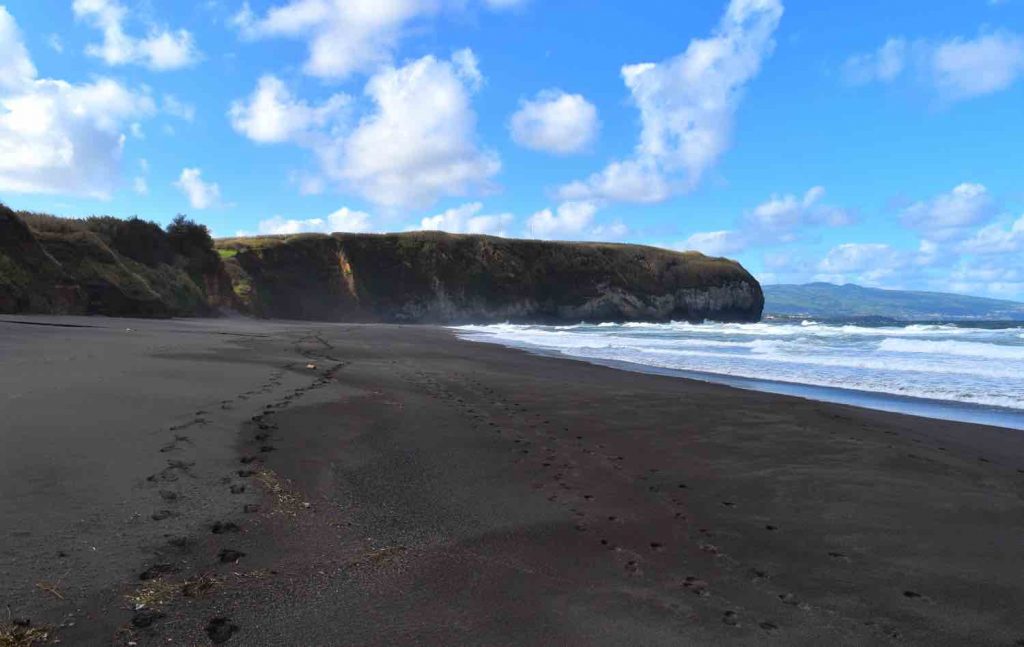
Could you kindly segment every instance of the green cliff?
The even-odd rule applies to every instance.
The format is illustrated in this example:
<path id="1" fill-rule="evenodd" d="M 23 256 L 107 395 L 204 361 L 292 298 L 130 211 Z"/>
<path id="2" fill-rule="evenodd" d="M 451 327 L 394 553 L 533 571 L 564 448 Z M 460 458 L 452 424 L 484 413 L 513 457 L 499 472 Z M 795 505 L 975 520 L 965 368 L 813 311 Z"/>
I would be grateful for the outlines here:
<path id="1" fill-rule="evenodd" d="M 430 232 L 411 232 L 398 234 L 343 234 L 229 239 L 216 241 L 239 297 L 251 312 L 264 317 L 345 321 L 419 323 L 631 321 L 705 320 L 757 321 L 764 303 L 760 285 L 735 261 L 636 245 L 552 242 Z"/>
<path id="2" fill-rule="evenodd" d="M 230 309 L 260 317 L 348 322 L 437 323 L 628 321 L 705 320 L 758 321 L 764 302 L 761 288 L 751 275 L 734 261 L 637 245 L 551 242 L 429 232 L 393 234 L 309 234 L 292 236 L 212 240 L 206 228 L 180 217 L 165 229 L 145 220 L 98 217 L 79 220 L 12 211 L 0 204 L 0 313 L 100 314 L 114 316 L 206 316 Z"/>
<path id="3" fill-rule="evenodd" d="M 114 316 L 160 317 L 209 315 L 221 308 L 234 306 L 235 299 L 230 282 L 206 228 L 179 218 L 165 231 L 155 224 L 138 219 L 93 218 L 77 220 L 11 210 L 0 204 L 0 313 L 100 314 Z"/>

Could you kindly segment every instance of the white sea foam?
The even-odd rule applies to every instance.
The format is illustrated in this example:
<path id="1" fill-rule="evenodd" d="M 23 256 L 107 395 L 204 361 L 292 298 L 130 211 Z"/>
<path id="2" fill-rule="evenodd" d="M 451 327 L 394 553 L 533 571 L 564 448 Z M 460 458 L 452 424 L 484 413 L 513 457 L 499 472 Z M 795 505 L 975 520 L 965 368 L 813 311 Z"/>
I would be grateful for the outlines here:
<path id="1" fill-rule="evenodd" d="M 882 340 L 878 348 L 883 351 L 906 353 L 925 353 L 943 356 L 953 356 L 987 358 L 998 360 L 1024 360 L 1024 346 L 1013 346 L 998 344 L 949 340 L 939 341 L 929 341 L 886 338 Z"/>
<path id="2" fill-rule="evenodd" d="M 755 379 L 951 401 L 1024 410 L 1024 333 L 1020 327 L 998 329 L 944 324 L 919 324 L 900 326 L 837 325 L 812 321 L 794 322 L 765 322 L 750 324 L 637 323 L 560 326 L 515 325 L 467 326 L 457 328 L 460 335 L 478 341 L 487 341 L 591 360 Z"/>

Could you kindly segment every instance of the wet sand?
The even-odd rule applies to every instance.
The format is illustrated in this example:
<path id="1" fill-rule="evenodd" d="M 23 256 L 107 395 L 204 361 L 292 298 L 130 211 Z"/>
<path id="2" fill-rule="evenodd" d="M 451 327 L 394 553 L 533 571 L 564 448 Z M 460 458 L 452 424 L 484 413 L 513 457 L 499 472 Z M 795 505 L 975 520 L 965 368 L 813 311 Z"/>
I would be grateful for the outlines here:
<path id="1" fill-rule="evenodd" d="M 540 645 L 819 644 L 1014 645 L 1024 637 L 1024 433 L 858 409 L 668 377 L 639 374 L 458 340 L 442 329 L 247 321 L 145 321 L 90 318 L 3 317 L 0 327 L 0 605 L 69 645 Z"/>

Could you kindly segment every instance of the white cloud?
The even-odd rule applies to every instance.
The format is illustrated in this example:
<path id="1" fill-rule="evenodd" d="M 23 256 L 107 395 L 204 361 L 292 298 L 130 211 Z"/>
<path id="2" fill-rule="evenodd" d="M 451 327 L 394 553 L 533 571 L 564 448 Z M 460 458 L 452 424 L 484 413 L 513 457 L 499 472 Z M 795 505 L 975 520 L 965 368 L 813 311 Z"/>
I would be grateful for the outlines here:
<path id="1" fill-rule="evenodd" d="M 139 173 L 133 180 L 132 186 L 135 193 L 139 195 L 148 195 L 149 191 L 148 183 L 146 177 L 149 171 L 149 161 L 143 157 L 138 160 Z"/>
<path id="2" fill-rule="evenodd" d="M 1006 89 L 1024 75 L 1024 37 L 1009 33 L 984 34 L 973 40 L 957 39 L 940 44 L 935 50 L 932 59 L 936 85 L 941 92 L 950 99 L 965 99 L 988 94 Z"/>
<path id="3" fill-rule="evenodd" d="M 344 207 L 323 218 L 316 218 L 303 220 L 285 219 L 279 216 L 260 221 L 258 225 L 258 233 L 265 235 L 274 235 L 308 233 L 312 232 L 317 233 L 351 232 L 358 233 L 371 231 L 371 216 L 364 212 L 352 210 Z M 244 231 L 238 235 L 246 235 Z"/>
<path id="4" fill-rule="evenodd" d="M 195 117 L 195 106 L 182 101 L 175 96 L 170 94 L 165 94 L 163 97 L 162 108 L 164 113 L 187 122 L 192 122 Z"/>
<path id="5" fill-rule="evenodd" d="M 819 280 L 840 283 L 854 282 L 869 285 L 886 285 L 891 288 L 892 279 L 901 269 L 906 267 L 912 259 L 906 254 L 895 249 L 888 244 L 870 243 L 847 243 L 833 247 L 818 264 L 817 269 L 819 273 L 814 280 Z"/>
<path id="6" fill-rule="evenodd" d="M 350 99 L 346 94 L 334 94 L 318 106 L 313 106 L 295 97 L 281 80 L 271 75 L 266 75 L 259 79 L 257 87 L 247 100 L 237 100 L 232 103 L 228 114 L 233 128 L 238 132 L 259 143 L 275 143 L 290 142 L 309 145 L 339 129 L 346 115 Z"/>
<path id="7" fill-rule="evenodd" d="M 76 18 L 86 21 L 103 32 L 103 43 L 87 45 L 86 53 L 102 59 L 109 65 L 140 64 L 154 70 L 172 70 L 190 66 L 198 62 L 200 55 L 191 33 L 183 29 L 172 31 L 165 28 L 151 27 L 146 37 L 139 38 L 128 35 L 123 28 L 129 11 L 117 0 L 74 0 L 72 6 Z"/>
<path id="8" fill-rule="evenodd" d="M 562 237 L 580 236 L 588 229 L 593 222 L 597 209 L 596 205 L 591 202 L 564 202 L 558 206 L 556 210 L 546 209 L 535 213 L 528 219 L 527 223 L 530 236 L 543 239 Z"/>
<path id="9" fill-rule="evenodd" d="M 439 214 L 423 218 L 418 227 L 412 227 L 408 229 L 437 230 L 453 233 L 485 234 L 505 237 L 507 233 L 507 228 L 514 221 L 514 217 L 511 213 L 491 214 L 481 214 L 483 206 L 480 202 L 465 204 L 445 211 Z"/>
<path id="10" fill-rule="evenodd" d="M 174 185 L 186 195 L 193 209 L 205 209 L 220 203 L 220 186 L 216 183 L 202 181 L 202 171 L 198 168 L 183 168 L 178 180 Z"/>
<path id="11" fill-rule="evenodd" d="M 853 216 L 848 210 L 820 203 L 826 192 L 823 186 L 813 186 L 801 198 L 792 194 L 774 195 L 767 201 L 758 205 L 746 218 L 747 223 L 762 232 L 772 232 L 785 237 L 797 228 L 813 225 L 836 227 L 848 225 L 853 221 Z"/>
<path id="12" fill-rule="evenodd" d="M 876 52 L 852 56 L 844 63 L 844 74 L 848 82 L 854 85 L 861 85 L 876 81 L 888 82 L 892 81 L 900 75 L 906 67 L 909 47 L 906 40 L 902 38 L 889 38 Z"/>
<path id="13" fill-rule="evenodd" d="M 484 185 L 501 169 L 496 153 L 478 150 L 475 140 L 476 116 L 470 104 L 470 88 L 478 74 L 475 65 L 468 66 L 471 57 L 457 56 L 448 62 L 427 56 L 399 68 L 385 68 L 368 81 L 365 91 L 376 105 L 376 112 L 363 118 L 351 134 L 336 145 L 316 147 L 327 175 L 351 187 L 373 202 L 390 207 L 427 205 L 444 195 L 462 195 L 472 188 Z"/>
<path id="14" fill-rule="evenodd" d="M 668 199 L 673 194 L 669 182 L 663 175 L 655 162 L 643 159 L 613 162 L 600 172 L 593 174 L 585 181 L 576 181 L 563 186 L 558 191 L 559 197 L 564 200 L 575 201 L 594 199 L 600 199 L 618 202 L 655 203 Z"/>
<path id="15" fill-rule="evenodd" d="M 352 126 L 349 117 L 351 99 L 345 94 L 335 94 L 317 106 L 296 98 L 279 79 L 272 76 L 263 76 L 250 98 L 233 102 L 228 115 L 235 130 L 260 143 L 293 143 L 313 150 L 320 164 L 320 174 L 298 176 L 300 187 L 318 193 L 326 179 L 388 208 L 431 205 L 440 196 L 461 195 L 486 184 L 501 169 L 497 154 L 476 147 L 476 117 L 470 102 L 471 92 L 483 82 L 475 57 L 470 50 L 461 50 L 445 61 L 428 55 L 399 68 L 385 67 L 367 81 L 364 92 L 376 108 Z"/>
<path id="16" fill-rule="evenodd" d="M 590 240 L 613 241 L 620 241 L 629 233 L 629 227 L 622 222 L 617 220 L 607 224 L 600 224 L 596 225 L 589 230 L 587 236 Z"/>
<path id="17" fill-rule="evenodd" d="M 927 239 L 939 241 L 948 240 L 962 236 L 968 227 L 978 224 L 992 215 L 993 201 L 985 186 L 974 183 L 962 183 L 947 193 L 941 194 L 930 200 L 917 202 L 904 209 L 901 215 L 902 220 L 905 225 L 922 233 Z"/>
<path id="18" fill-rule="evenodd" d="M 147 93 L 133 91 L 110 79 L 100 78 L 85 84 L 73 84 L 62 80 L 38 78 L 14 19 L 4 7 L 0 5 L 0 190 L 27 193 L 58 193 L 107 197 L 116 186 L 127 125 L 152 114 L 156 109 Z"/>
<path id="19" fill-rule="evenodd" d="M 448 8 L 457 10 L 467 5 L 466 0 L 289 0 L 268 10 L 261 16 L 256 15 L 246 1 L 231 21 L 243 38 L 251 40 L 271 38 L 290 38 L 306 41 L 308 54 L 302 68 L 306 74 L 325 79 L 340 80 L 356 73 L 372 73 L 382 66 L 390 64 L 402 38 L 418 20 L 428 18 Z M 488 9 L 498 10 L 514 8 L 525 4 L 527 0 L 481 0 Z"/>
<path id="20" fill-rule="evenodd" d="M 758 74 L 763 61 L 774 49 L 773 35 L 784 11 L 780 0 L 731 0 L 712 37 L 692 40 L 685 52 L 666 61 L 623 66 L 621 75 L 641 113 L 642 131 L 633 158 L 615 163 L 586 180 L 562 187 L 562 198 L 655 202 L 667 198 L 672 192 L 693 188 L 729 146 L 733 125 L 733 116 L 745 85 Z"/>
<path id="21" fill-rule="evenodd" d="M 47 38 L 47 43 L 52 50 L 59 54 L 63 53 L 64 49 L 62 40 L 58 33 L 53 33 Z"/>
<path id="22" fill-rule="evenodd" d="M 973 39 L 957 38 L 940 42 L 921 40 L 910 42 L 903 38 L 891 38 L 875 52 L 851 56 L 844 65 L 844 75 L 851 84 L 860 85 L 872 82 L 893 83 L 908 70 L 912 71 L 920 81 L 930 86 L 942 98 L 951 101 L 963 100 L 994 93 L 1009 88 L 1024 75 L 1024 37 L 1010 32 L 1001 31 L 981 34 Z"/>
<path id="23" fill-rule="evenodd" d="M 599 128 L 597 109 L 580 94 L 570 94 L 557 89 L 541 91 L 534 100 L 522 101 L 519 109 L 510 119 L 510 131 L 514 141 L 527 148 L 559 154 L 569 154 L 585 150 L 595 139 Z"/>
<path id="24" fill-rule="evenodd" d="M 20 32 L 14 19 L 4 6 L 0 5 L 0 91 L 21 90 L 32 83 L 37 73 L 22 39 Z"/>
<path id="25" fill-rule="evenodd" d="M 1024 251 L 1024 216 L 1022 216 L 1008 225 L 994 224 L 984 227 L 962 243 L 959 248 L 962 252 L 981 254 L 996 254 L 1015 253 Z"/>
<path id="26" fill-rule="evenodd" d="M 244 37 L 251 39 L 277 37 L 300 38 L 308 41 L 308 57 L 304 65 L 304 71 L 312 76 L 331 79 L 342 79 L 355 72 L 369 72 L 384 64 L 389 63 L 400 38 L 404 25 L 416 18 L 435 13 L 441 8 L 442 0 L 292 0 L 285 4 L 271 8 L 263 17 L 256 17 L 246 3 L 233 20 Z"/>
<path id="27" fill-rule="evenodd" d="M 693 234 L 681 243 L 672 247 L 682 250 L 695 250 L 711 256 L 725 256 L 741 251 L 747 247 L 750 241 L 743 233 L 735 230 L 718 230 L 720 231 L 700 232 Z"/>
<path id="28" fill-rule="evenodd" d="M 696 233 L 674 247 L 678 249 L 695 249 L 711 255 L 722 255 L 733 254 L 754 245 L 769 245 L 795 241 L 799 233 L 813 226 L 839 227 L 853 223 L 853 214 L 848 210 L 822 203 L 826 190 L 821 186 L 813 186 L 801 196 L 792 194 L 774 195 L 744 215 L 740 228 L 735 230 L 722 230 Z"/>

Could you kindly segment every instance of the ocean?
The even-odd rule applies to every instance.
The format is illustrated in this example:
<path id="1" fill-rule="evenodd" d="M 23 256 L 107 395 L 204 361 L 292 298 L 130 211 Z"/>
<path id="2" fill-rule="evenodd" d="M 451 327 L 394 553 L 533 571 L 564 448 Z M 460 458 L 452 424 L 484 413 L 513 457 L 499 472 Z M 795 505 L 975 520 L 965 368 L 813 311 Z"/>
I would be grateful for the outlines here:
<path id="1" fill-rule="evenodd" d="M 550 355 L 558 355 L 621 368 L 701 379 L 735 386 L 917 415 L 1024 429 L 1024 323 L 962 322 L 895 325 L 867 325 L 858 322 L 768 321 L 753 324 L 692 323 L 613 323 L 560 326 L 499 324 L 455 327 L 458 336 L 472 341 L 495 343 Z"/>

